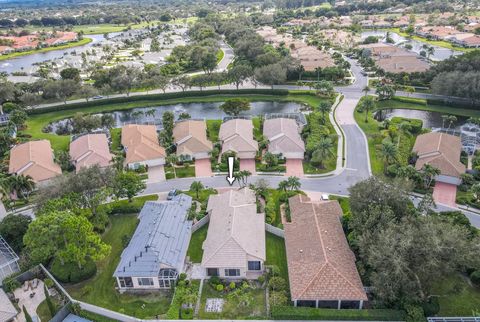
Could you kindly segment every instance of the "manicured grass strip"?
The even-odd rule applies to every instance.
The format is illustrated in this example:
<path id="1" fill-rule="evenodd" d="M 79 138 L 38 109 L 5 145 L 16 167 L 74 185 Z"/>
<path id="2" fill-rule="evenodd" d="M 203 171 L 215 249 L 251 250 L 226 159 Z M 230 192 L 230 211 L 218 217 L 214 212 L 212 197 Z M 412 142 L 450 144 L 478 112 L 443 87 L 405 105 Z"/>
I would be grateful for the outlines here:
<path id="1" fill-rule="evenodd" d="M 122 236 L 132 236 L 136 228 L 138 222 L 137 215 L 119 215 L 111 217 L 111 224 L 102 237 L 103 241 L 112 247 L 110 254 L 104 260 L 97 262 L 98 271 L 96 275 L 91 279 L 76 285 L 68 285 L 67 289 L 73 298 L 102 307 L 139 318 L 153 318 L 157 315 L 165 314 L 170 304 L 171 296 L 171 291 L 161 292 L 157 292 L 153 294 L 120 294 L 115 288 L 115 281 L 112 276 L 120 259 L 120 256 L 124 248 L 122 241 Z"/>
<path id="2" fill-rule="evenodd" d="M 222 49 L 219 49 L 216 54 L 217 60 L 217 64 L 221 62 L 220 61 L 224 58 L 225 53 L 224 52 Z"/>
<path id="3" fill-rule="evenodd" d="M 288 271 L 286 254 L 285 241 L 284 239 L 268 232 L 266 234 L 266 260 L 265 265 L 273 265 L 277 266 L 280 270 L 280 276 L 285 279 L 288 284 Z"/>
<path id="4" fill-rule="evenodd" d="M 121 144 L 121 128 L 112 128 L 114 129 L 110 129 L 111 141 L 111 150 L 115 152 L 115 151 L 119 151 L 122 149 Z"/>
<path id="5" fill-rule="evenodd" d="M 85 45 L 91 42 L 93 40 L 90 38 L 84 38 L 81 40 L 62 45 L 43 48 L 26 51 L 19 52 L 15 52 L 8 54 L 4 55 L 0 55 L 0 61 L 5 60 L 11 59 L 17 57 L 23 56 L 40 53 L 47 52 L 55 50 L 61 50 L 71 48 L 73 47 Z"/>
<path id="6" fill-rule="evenodd" d="M 203 252 L 202 245 L 206 238 L 208 229 L 208 224 L 206 224 L 192 234 L 191 239 L 187 253 L 187 255 L 190 259 L 191 262 L 196 263 L 201 263 Z"/>
<path id="7" fill-rule="evenodd" d="M 183 166 L 184 167 L 175 167 L 175 172 L 172 166 L 166 166 L 165 169 L 166 179 L 174 179 L 176 173 L 176 178 L 180 178 L 195 177 L 195 166 L 192 164 L 187 167 Z"/>
<path id="8" fill-rule="evenodd" d="M 373 321 L 405 321 L 406 315 L 404 311 L 398 310 L 374 309 L 355 310 L 347 309 L 338 310 L 334 309 L 319 309 L 302 307 L 284 306 L 280 306 L 278 307 L 272 307 L 271 313 L 273 319 L 280 320 L 343 320 L 347 321 L 350 320 Z"/>
<path id="9" fill-rule="evenodd" d="M 480 288 L 476 288 L 472 286 L 460 275 L 453 275 L 448 278 L 444 279 L 434 287 L 432 294 L 438 295 L 438 298 L 440 306 L 440 310 L 437 316 L 478 316 L 478 312 L 480 312 Z"/>
<path id="10" fill-rule="evenodd" d="M 217 142 L 218 140 L 219 134 L 219 130 L 222 123 L 222 120 L 208 120 L 206 121 L 207 127 L 207 135 L 208 139 L 212 142 Z"/>

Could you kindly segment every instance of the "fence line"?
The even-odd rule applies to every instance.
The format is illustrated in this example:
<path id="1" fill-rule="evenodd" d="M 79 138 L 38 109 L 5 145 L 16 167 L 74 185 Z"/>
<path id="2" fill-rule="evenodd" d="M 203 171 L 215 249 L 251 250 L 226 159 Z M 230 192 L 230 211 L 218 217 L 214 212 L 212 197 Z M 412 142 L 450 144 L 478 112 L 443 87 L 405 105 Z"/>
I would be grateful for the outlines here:
<path id="1" fill-rule="evenodd" d="M 208 214 L 202 218 L 192 226 L 192 233 L 193 233 L 198 230 L 202 227 L 209 222 L 210 218 L 209 214 Z"/>
<path id="2" fill-rule="evenodd" d="M 271 225 L 267 223 L 265 223 L 265 229 L 266 231 L 275 235 L 281 238 L 283 238 L 285 237 L 284 230 L 281 229 L 277 227 Z"/>
<path id="3" fill-rule="evenodd" d="M 429 317 L 427 318 L 428 322 L 480 322 L 480 317 Z"/>

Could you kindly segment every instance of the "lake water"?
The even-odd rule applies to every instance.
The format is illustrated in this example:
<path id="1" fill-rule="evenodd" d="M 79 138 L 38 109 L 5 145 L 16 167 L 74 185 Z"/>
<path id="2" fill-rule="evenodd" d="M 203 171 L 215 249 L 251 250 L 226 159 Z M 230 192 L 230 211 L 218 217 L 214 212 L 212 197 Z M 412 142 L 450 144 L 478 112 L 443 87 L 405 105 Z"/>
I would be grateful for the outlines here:
<path id="1" fill-rule="evenodd" d="M 396 116 L 401 117 L 415 119 L 419 119 L 423 121 L 423 128 L 441 128 L 443 123 L 442 116 L 443 114 L 436 112 L 424 111 L 404 109 L 386 109 L 378 112 L 378 120 L 390 119 Z M 466 123 L 467 118 L 463 117 L 457 116 L 457 122 L 451 127 L 459 128 Z M 447 124 L 444 126 L 448 126 Z"/>
<path id="2" fill-rule="evenodd" d="M 37 53 L 29 55 L 21 56 L 7 60 L 0 61 L 0 72 L 5 72 L 9 73 L 22 71 L 29 72 L 31 68 L 34 64 L 46 61 L 52 60 L 63 57 L 65 53 L 68 53 L 74 51 L 80 53 L 90 48 L 95 45 L 106 41 L 103 35 L 96 34 L 94 35 L 86 35 L 85 38 L 91 38 L 92 40 L 90 43 L 80 46 L 65 49 L 55 50 L 50 51 L 41 53 Z M 113 37 L 121 33 L 111 33 L 108 37 Z"/>
<path id="3" fill-rule="evenodd" d="M 161 128 L 162 120 L 162 116 L 164 112 L 169 111 L 173 112 L 176 120 L 181 113 L 189 113 L 192 119 L 222 119 L 227 115 L 218 108 L 224 102 L 216 102 L 214 103 L 188 103 L 168 105 L 153 107 L 137 108 L 130 110 L 105 113 L 113 115 L 115 120 L 115 127 L 121 127 L 126 124 L 134 123 L 141 124 L 154 124 Z M 300 112 L 303 105 L 295 102 L 252 102 L 250 111 L 243 112 L 239 115 L 252 116 L 274 113 L 296 113 Z M 67 121 L 65 119 L 51 124 L 51 132 L 55 132 L 58 125 L 63 124 Z M 150 114 L 149 111 L 155 111 Z"/>
<path id="4" fill-rule="evenodd" d="M 411 51 L 419 54 L 423 49 L 424 42 L 406 38 L 394 32 L 390 32 L 390 36 L 394 41 L 396 46 L 402 46 L 407 43 L 412 45 Z M 430 59 L 438 61 L 444 60 L 454 55 L 460 55 L 464 53 L 462 52 L 453 50 L 437 46 L 433 46 L 434 48 L 434 52 Z M 374 36 L 383 38 L 386 37 L 387 31 L 377 30 L 378 31 L 366 31 L 361 34 L 362 40 L 370 36 Z"/>

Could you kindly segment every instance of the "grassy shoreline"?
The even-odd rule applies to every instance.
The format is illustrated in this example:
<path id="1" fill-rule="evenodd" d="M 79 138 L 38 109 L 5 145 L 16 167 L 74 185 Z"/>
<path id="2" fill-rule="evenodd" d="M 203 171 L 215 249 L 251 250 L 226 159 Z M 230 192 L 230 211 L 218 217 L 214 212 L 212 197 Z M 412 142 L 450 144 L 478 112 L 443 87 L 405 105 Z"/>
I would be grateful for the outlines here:
<path id="1" fill-rule="evenodd" d="M 87 44 L 93 41 L 93 39 L 91 38 L 86 37 L 81 40 L 73 42 L 68 43 L 64 45 L 47 47 L 45 48 L 36 49 L 27 51 L 20 52 L 16 52 L 0 56 L 0 61 L 5 60 L 12 59 L 18 57 L 30 55 L 52 51 L 57 50 L 67 49 L 79 46 L 82 46 Z"/>

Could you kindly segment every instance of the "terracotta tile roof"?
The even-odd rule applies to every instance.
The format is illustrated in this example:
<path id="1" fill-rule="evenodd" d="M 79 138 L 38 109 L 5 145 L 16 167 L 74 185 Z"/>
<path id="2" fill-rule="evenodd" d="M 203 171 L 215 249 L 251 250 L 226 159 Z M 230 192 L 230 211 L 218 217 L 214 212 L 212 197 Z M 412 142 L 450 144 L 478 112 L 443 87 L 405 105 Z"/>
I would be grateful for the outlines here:
<path id="1" fill-rule="evenodd" d="M 175 142 L 177 146 L 177 155 L 194 155 L 197 153 L 208 153 L 212 151 L 213 145 L 207 138 L 206 131 L 206 122 L 202 120 L 187 120 L 185 121 L 181 121 L 176 123 L 173 131 L 173 135 Z"/>
<path id="2" fill-rule="evenodd" d="M 127 164 L 163 158 L 166 156 L 164 148 L 159 145 L 156 127 L 153 125 L 142 125 L 130 124 L 122 127 L 122 133 L 121 144 L 126 148 L 126 157 L 125 161 Z"/>
<path id="3" fill-rule="evenodd" d="M 203 250 L 202 267 L 229 267 L 233 268 L 246 266 L 248 256 L 254 257 L 264 261 L 266 259 L 265 236 L 265 222 L 264 214 L 258 214 L 256 210 L 256 200 L 254 192 L 250 189 L 246 188 L 239 190 L 231 190 L 222 194 L 210 196 L 206 212 L 210 212 L 210 219 L 206 241 L 202 245 Z"/>
<path id="4" fill-rule="evenodd" d="M 253 135 L 253 124 L 251 120 L 241 119 L 233 119 L 221 124 L 219 135 L 219 139 L 223 142 L 222 147 L 222 153 L 233 151 L 237 153 L 249 153 L 254 155 L 258 150 L 258 143 L 254 140 Z"/>
<path id="5" fill-rule="evenodd" d="M 423 134 L 417 137 L 413 150 L 418 156 L 415 167 L 419 171 L 425 164 L 429 164 L 439 169 L 442 175 L 452 176 L 459 178 L 462 173 L 465 173 L 466 168 L 465 165 L 460 162 L 460 157 L 462 146 L 460 137 L 439 132 L 433 132 L 429 133 Z"/>
<path id="6" fill-rule="evenodd" d="M 109 165 L 113 157 L 109 150 L 108 140 L 106 134 L 88 134 L 79 137 L 70 143 L 70 156 L 76 167 L 77 172 L 83 167 L 89 167 L 97 164 L 102 167 L 105 167 Z"/>
<path id="7" fill-rule="evenodd" d="M 340 222 L 342 211 L 337 201 L 312 202 L 308 197 L 298 195 L 289 199 L 292 222 L 284 224 L 290 287 L 292 300 L 368 300 L 355 265 L 355 256 L 349 247 Z"/>
<path id="8" fill-rule="evenodd" d="M 50 179 L 62 173 L 60 166 L 54 162 L 53 153 L 49 140 L 40 140 L 38 141 L 30 141 L 16 146 L 11 149 L 10 154 L 9 173 L 14 174 L 27 176 L 30 175 L 35 182 L 39 182 Z"/>
<path id="9" fill-rule="evenodd" d="M 285 118 L 277 118 L 265 120 L 263 128 L 263 135 L 269 140 L 268 151 L 275 154 L 282 153 L 283 155 L 287 155 L 291 153 L 296 153 L 303 156 L 305 149 L 305 145 L 299 133 L 299 128 L 295 119 Z"/>

